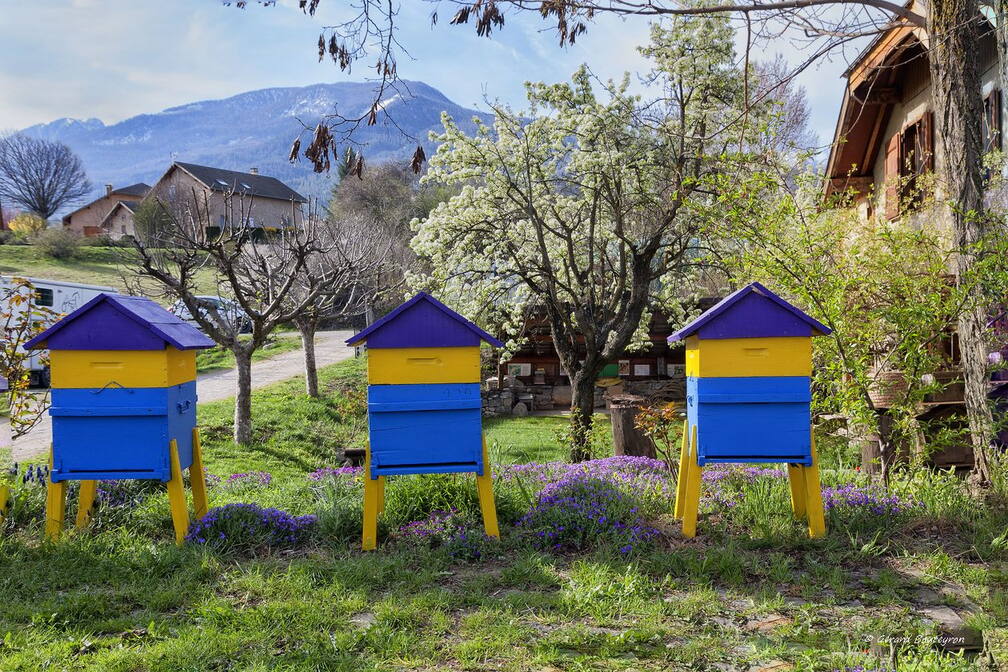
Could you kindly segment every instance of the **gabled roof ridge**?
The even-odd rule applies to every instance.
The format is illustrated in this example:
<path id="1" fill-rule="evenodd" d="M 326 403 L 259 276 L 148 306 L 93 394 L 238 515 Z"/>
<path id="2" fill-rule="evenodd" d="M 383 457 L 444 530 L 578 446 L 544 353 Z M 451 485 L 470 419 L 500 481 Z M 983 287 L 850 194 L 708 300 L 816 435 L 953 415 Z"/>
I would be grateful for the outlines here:
<path id="1" fill-rule="evenodd" d="M 391 322 L 404 312 L 421 301 L 426 301 L 441 311 L 447 316 L 461 324 L 479 336 L 483 340 L 496 347 L 503 347 L 503 343 L 424 291 L 419 291 L 415 296 L 397 307 L 346 341 L 349 346 L 363 340 L 369 335 Z"/>
<path id="2" fill-rule="evenodd" d="M 669 343 L 684 339 L 718 317 L 743 298 L 751 293 L 755 293 L 770 300 L 791 313 L 807 324 L 814 330 L 823 335 L 829 335 L 832 330 L 774 293 L 758 282 L 754 281 L 730 294 L 706 311 L 693 321 L 670 335 L 667 339 Z"/>
<path id="3" fill-rule="evenodd" d="M 174 336 L 158 326 L 160 324 L 187 324 L 161 307 L 167 315 L 175 317 L 174 321 L 155 322 L 145 319 L 123 304 L 132 301 L 142 301 L 157 304 L 146 297 L 106 293 L 102 292 L 78 308 L 62 318 L 53 325 L 28 341 L 23 345 L 24 349 L 45 348 L 41 344 L 46 342 L 54 335 L 99 304 L 106 303 L 115 310 L 139 325 L 150 330 L 166 342 L 180 349 L 189 349 L 193 347 L 212 347 L 213 342 L 204 336 L 206 344 L 198 346 L 187 345 L 181 342 Z"/>

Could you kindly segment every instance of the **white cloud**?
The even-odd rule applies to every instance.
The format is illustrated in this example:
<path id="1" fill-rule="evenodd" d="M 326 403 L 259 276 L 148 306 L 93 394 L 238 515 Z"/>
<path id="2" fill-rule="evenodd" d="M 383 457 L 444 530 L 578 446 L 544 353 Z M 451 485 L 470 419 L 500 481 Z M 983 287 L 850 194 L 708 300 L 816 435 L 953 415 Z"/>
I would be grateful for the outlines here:
<path id="1" fill-rule="evenodd" d="M 13 0 L 0 0 L 5 32 L 0 51 L 0 128 L 17 128 L 62 117 L 98 117 L 107 123 L 207 98 L 224 97 L 252 89 L 357 79 L 370 74 L 364 65 L 347 76 L 327 60 L 319 65 L 314 45 L 321 27 L 349 19 L 353 10 L 337 0 L 325 0 L 314 19 L 297 10 L 297 0 L 281 0 L 276 7 L 226 8 L 215 0 L 174 0 L 170 3 L 129 0 L 47 0 L 46 4 Z M 400 38 L 409 53 L 398 62 L 400 77 L 425 81 L 462 105 L 479 105 L 486 96 L 522 107 L 525 80 L 564 81 L 584 61 L 601 79 L 620 78 L 625 71 L 638 71 L 648 66 L 635 48 L 648 40 L 648 21 L 602 16 L 572 47 L 560 48 L 552 25 L 531 14 L 508 16 L 507 25 L 489 39 L 476 36 L 472 25 L 450 26 L 448 11 L 443 11 L 437 26 L 431 27 L 430 14 L 435 5 L 404 1 L 399 18 Z M 841 60 L 808 70 L 799 80 L 808 89 L 816 131 L 828 141 L 839 104 Z M 774 46 L 794 61 L 799 52 L 784 39 Z"/>

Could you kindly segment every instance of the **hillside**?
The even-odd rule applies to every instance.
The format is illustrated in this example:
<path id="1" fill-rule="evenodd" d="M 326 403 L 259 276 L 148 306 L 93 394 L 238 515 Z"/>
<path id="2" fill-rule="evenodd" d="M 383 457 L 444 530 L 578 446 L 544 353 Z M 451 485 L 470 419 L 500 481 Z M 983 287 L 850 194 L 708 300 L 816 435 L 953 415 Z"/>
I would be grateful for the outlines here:
<path id="1" fill-rule="evenodd" d="M 313 128 L 323 116 L 338 111 L 348 117 L 359 115 L 370 107 L 374 84 L 353 82 L 250 91 L 224 99 L 201 101 L 133 117 L 108 126 L 98 119 L 79 120 L 66 118 L 22 129 L 27 134 L 63 141 L 81 156 L 97 195 L 107 183 L 119 186 L 143 181 L 153 185 L 173 159 L 246 172 L 252 167 L 284 181 L 306 196 L 326 197 L 335 181 L 335 175 L 316 175 L 304 160 L 292 165 L 286 160 L 293 139 L 302 131 L 304 144 L 310 139 L 305 127 Z M 429 156 L 434 148 L 427 139 L 429 131 L 441 129 L 440 112 L 446 111 L 461 124 L 471 127 L 471 117 L 481 113 L 458 106 L 436 89 L 421 82 L 402 82 L 401 93 L 390 95 L 375 126 L 359 128 L 354 139 L 362 146 L 368 164 L 389 160 L 408 160 L 417 142 L 423 142 Z"/>

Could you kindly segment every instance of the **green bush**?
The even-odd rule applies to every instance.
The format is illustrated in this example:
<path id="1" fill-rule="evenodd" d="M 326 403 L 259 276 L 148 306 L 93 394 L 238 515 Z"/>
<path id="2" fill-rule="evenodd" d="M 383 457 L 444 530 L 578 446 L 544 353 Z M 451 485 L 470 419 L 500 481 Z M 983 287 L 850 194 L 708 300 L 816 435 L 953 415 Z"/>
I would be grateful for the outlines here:
<path id="1" fill-rule="evenodd" d="M 81 245 L 81 237 L 76 233 L 63 229 L 45 229 L 36 235 L 33 242 L 45 255 L 58 260 L 66 260 L 74 258 L 77 254 Z"/>

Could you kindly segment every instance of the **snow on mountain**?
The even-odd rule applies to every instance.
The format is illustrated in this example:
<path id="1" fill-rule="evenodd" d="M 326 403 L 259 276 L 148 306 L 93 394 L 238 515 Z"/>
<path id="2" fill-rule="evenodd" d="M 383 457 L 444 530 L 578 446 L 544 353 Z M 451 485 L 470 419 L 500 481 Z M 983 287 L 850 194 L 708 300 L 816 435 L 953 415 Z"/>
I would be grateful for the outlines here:
<path id="1" fill-rule="evenodd" d="M 108 126 L 97 119 L 82 120 L 65 118 L 23 129 L 27 134 L 63 141 L 80 155 L 98 195 L 107 183 L 119 186 L 139 182 L 154 183 L 174 160 L 244 171 L 256 166 L 262 173 L 279 178 L 306 196 L 326 198 L 336 180 L 336 175 L 316 175 L 304 160 L 292 165 L 286 160 L 292 142 L 301 132 L 303 145 L 309 141 L 310 131 L 325 115 L 337 112 L 356 117 L 371 107 L 374 94 L 373 83 L 341 83 L 256 90 L 217 100 L 198 101 L 166 109 L 159 113 L 139 115 Z M 425 82 L 402 82 L 396 91 L 386 91 L 376 126 L 360 126 L 353 138 L 362 146 L 367 164 L 390 160 L 408 161 L 417 142 L 422 143 L 429 156 L 434 150 L 427 133 L 441 130 L 440 115 L 445 110 L 465 127 L 470 127 L 473 115 L 489 116 L 457 105 Z"/>

